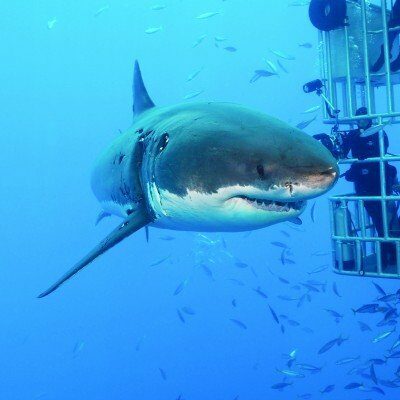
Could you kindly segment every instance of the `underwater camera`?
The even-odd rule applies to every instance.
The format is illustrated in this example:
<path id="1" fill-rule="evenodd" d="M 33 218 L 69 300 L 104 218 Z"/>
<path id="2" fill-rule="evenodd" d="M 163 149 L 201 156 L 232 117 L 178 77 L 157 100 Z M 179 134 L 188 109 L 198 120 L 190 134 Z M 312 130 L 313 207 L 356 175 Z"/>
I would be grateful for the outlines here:
<path id="1" fill-rule="evenodd" d="M 309 93 L 316 92 L 320 91 L 324 85 L 320 79 L 317 79 L 310 82 L 308 82 L 303 85 L 303 89 L 305 93 Z"/>

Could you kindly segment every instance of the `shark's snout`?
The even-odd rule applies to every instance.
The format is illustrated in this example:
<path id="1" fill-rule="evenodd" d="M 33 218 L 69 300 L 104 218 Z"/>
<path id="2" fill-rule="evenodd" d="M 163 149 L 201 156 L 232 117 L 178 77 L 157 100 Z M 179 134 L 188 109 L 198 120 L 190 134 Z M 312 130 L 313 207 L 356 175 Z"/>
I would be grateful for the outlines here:
<path id="1" fill-rule="evenodd" d="M 317 175 L 319 179 L 316 179 L 321 183 L 322 187 L 326 187 L 328 191 L 337 181 L 339 176 L 339 171 L 337 163 L 335 161 L 335 164 L 327 169 L 326 169 L 322 171 Z"/>
<path id="2" fill-rule="evenodd" d="M 285 158 L 282 162 L 281 157 L 277 157 L 271 162 L 272 157 L 265 164 L 263 176 L 259 179 L 254 181 L 254 185 L 265 192 L 269 192 L 269 194 L 274 200 L 283 201 L 290 201 L 305 200 L 319 196 L 325 193 L 331 189 L 337 181 L 339 174 L 339 170 L 336 160 L 322 149 L 321 153 L 310 152 L 309 154 L 304 154 L 300 157 L 293 157 Z"/>
<path id="3" fill-rule="evenodd" d="M 310 199 L 321 195 L 329 191 L 334 186 L 338 179 L 339 173 L 337 162 L 332 157 L 332 161 L 330 165 L 324 165 L 320 167 L 314 166 L 311 168 L 300 168 L 297 170 L 292 171 L 292 176 L 286 180 L 283 186 L 286 190 L 286 195 L 296 199 Z"/>

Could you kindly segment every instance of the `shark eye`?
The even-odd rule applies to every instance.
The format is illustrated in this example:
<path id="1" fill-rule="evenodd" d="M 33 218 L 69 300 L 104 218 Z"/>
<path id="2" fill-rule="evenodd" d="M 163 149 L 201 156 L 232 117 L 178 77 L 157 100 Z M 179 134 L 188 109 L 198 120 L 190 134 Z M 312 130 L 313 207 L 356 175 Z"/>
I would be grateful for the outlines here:
<path id="1" fill-rule="evenodd" d="M 260 179 L 264 179 L 265 178 L 265 174 L 264 167 L 263 165 L 257 165 L 257 172 L 260 178 Z"/>
<path id="2" fill-rule="evenodd" d="M 164 133 L 161 138 L 159 144 L 159 150 L 160 152 L 164 150 L 167 145 L 169 141 L 169 137 L 168 133 Z"/>

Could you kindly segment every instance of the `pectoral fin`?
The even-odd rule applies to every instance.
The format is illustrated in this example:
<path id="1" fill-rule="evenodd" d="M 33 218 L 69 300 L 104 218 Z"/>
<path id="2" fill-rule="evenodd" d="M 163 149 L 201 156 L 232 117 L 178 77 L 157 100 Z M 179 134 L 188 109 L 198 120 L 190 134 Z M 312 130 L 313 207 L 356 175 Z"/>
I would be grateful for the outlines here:
<path id="1" fill-rule="evenodd" d="M 91 251 L 70 270 L 48 289 L 37 297 L 42 298 L 48 295 L 54 291 L 65 282 L 89 264 L 99 256 L 111 248 L 136 231 L 150 223 L 151 219 L 144 208 L 138 210 L 133 214 L 131 215 Z"/>

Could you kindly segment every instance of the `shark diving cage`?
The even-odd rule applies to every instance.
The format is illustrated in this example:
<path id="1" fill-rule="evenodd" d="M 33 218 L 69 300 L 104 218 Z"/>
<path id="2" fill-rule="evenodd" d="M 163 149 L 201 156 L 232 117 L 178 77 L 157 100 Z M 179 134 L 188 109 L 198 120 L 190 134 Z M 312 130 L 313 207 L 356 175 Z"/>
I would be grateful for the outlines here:
<path id="1" fill-rule="evenodd" d="M 393 26 L 393 14 L 394 0 L 312 0 L 309 9 L 310 20 L 319 31 L 320 80 L 310 82 L 312 87 L 303 87 L 306 92 L 314 91 L 323 99 L 323 123 L 333 125 L 331 136 L 335 136 L 344 124 L 351 129 L 361 119 L 370 118 L 373 122 L 374 133 L 379 133 L 380 156 L 363 160 L 349 158 L 338 160 L 342 167 L 348 167 L 357 163 L 378 163 L 380 175 L 380 196 L 358 196 L 354 194 L 336 195 L 329 199 L 334 271 L 343 275 L 393 278 L 400 278 L 400 231 L 393 228 L 393 219 L 398 220 L 397 213 L 400 196 L 396 194 L 387 195 L 386 163 L 400 161 L 400 156 L 385 154 L 384 125 L 400 123 L 400 108 L 396 108 L 396 101 L 400 100 L 400 72 L 391 72 L 391 61 L 395 60 L 399 54 L 399 45 L 396 33 L 400 31 L 400 26 Z M 381 214 L 383 228 L 380 236 L 366 211 L 367 204 L 375 204 Z M 381 68 L 376 72 L 371 67 L 381 55 L 381 50 L 384 57 Z M 389 262 L 382 257 L 389 246 L 394 256 Z M 368 115 L 356 116 L 356 110 L 360 107 L 367 107 Z"/>

